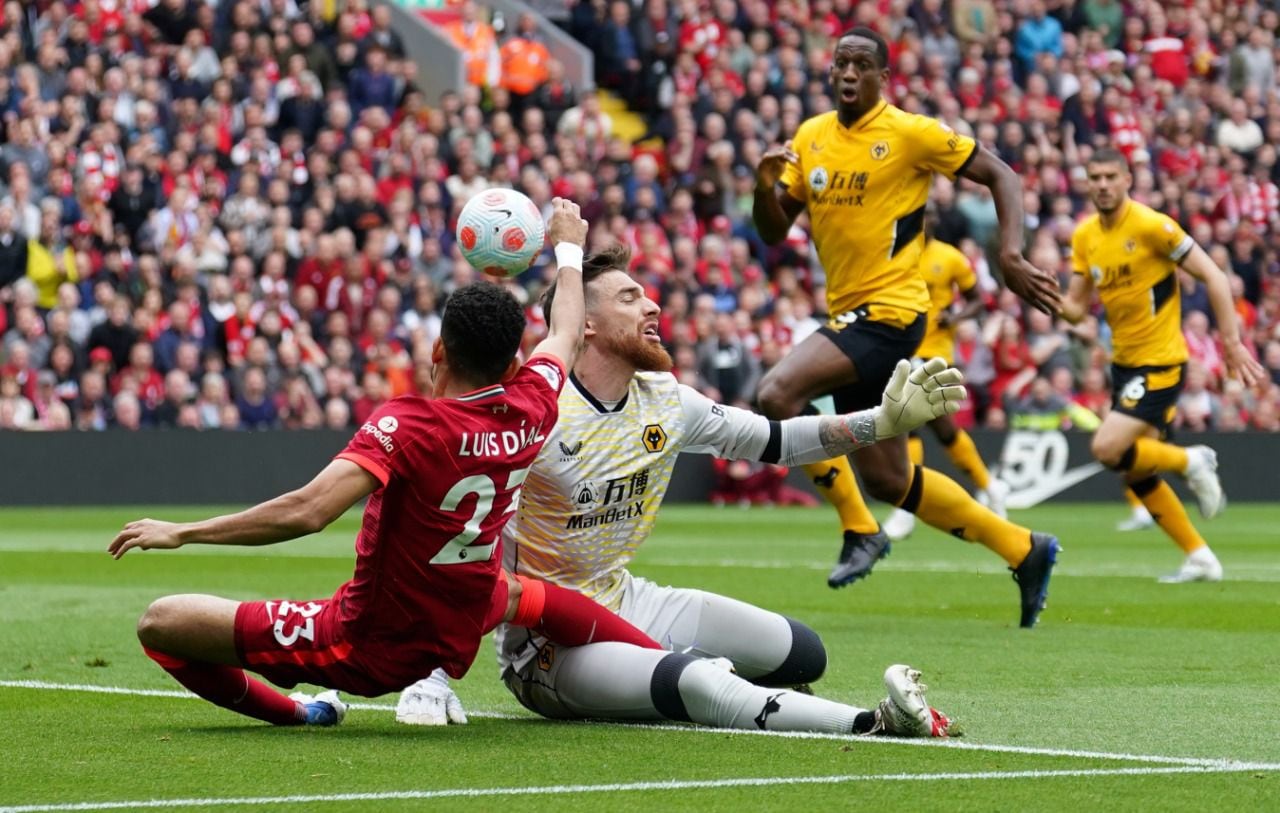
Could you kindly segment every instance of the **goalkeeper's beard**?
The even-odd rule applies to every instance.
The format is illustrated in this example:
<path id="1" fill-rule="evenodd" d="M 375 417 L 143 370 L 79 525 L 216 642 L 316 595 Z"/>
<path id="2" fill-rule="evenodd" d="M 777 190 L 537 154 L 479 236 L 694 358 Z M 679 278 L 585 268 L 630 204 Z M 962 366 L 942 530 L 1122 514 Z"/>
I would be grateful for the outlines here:
<path id="1" fill-rule="evenodd" d="M 630 333 L 626 334 L 610 334 L 603 337 L 606 351 L 623 359 L 638 371 L 669 372 L 673 366 L 673 359 L 661 344 L 649 341 L 638 335 Z"/>

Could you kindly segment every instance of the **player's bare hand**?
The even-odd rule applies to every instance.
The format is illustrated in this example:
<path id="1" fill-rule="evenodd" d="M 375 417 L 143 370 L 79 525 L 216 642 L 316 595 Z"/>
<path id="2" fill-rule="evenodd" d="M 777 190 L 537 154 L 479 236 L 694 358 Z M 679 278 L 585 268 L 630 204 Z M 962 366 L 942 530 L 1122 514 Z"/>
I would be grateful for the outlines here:
<path id="1" fill-rule="evenodd" d="M 569 200 L 557 197 L 552 200 L 553 213 L 548 224 L 547 240 L 553 247 L 560 243 L 571 243 L 585 248 L 589 226 L 586 220 L 581 217 L 579 205 Z"/>
<path id="2" fill-rule="evenodd" d="M 108 551 L 115 559 L 119 559 L 128 551 L 135 548 L 144 550 L 153 549 L 172 549 L 180 547 L 182 543 L 180 534 L 181 528 L 179 524 L 148 519 L 141 519 L 127 524 L 109 545 Z"/>
<path id="3" fill-rule="evenodd" d="M 1034 266 L 1019 252 L 1003 253 L 1000 259 L 1000 267 L 1006 286 L 1022 299 L 1041 311 L 1052 316 L 1058 314 L 1062 306 L 1062 295 L 1056 276 Z"/>
<path id="4" fill-rule="evenodd" d="M 1241 341 L 1224 343 L 1224 361 L 1229 375 L 1238 378 L 1249 388 L 1253 388 L 1268 378 L 1265 368 L 1251 356 Z"/>
<path id="5" fill-rule="evenodd" d="M 792 141 L 787 141 L 784 145 L 771 147 L 763 155 L 756 171 L 756 183 L 758 188 L 771 189 L 780 181 L 788 165 L 794 165 L 798 163 L 798 156 L 792 148 Z"/>

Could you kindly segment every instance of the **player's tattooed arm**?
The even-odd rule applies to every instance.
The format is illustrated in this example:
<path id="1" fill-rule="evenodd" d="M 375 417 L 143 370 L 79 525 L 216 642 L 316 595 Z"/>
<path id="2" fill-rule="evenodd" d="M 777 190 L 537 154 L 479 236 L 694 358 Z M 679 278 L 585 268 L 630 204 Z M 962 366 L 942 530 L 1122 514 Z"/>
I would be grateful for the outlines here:
<path id="1" fill-rule="evenodd" d="M 819 425 L 819 439 L 824 450 L 830 455 L 845 454 L 886 439 L 906 433 L 936 418 L 956 412 L 966 395 L 960 371 L 949 367 L 943 359 L 934 357 L 913 371 L 906 359 L 899 362 L 887 386 L 879 407 L 846 415 L 821 418 Z"/>
<path id="2" fill-rule="evenodd" d="M 877 441 L 876 424 L 877 408 L 841 416 L 824 416 L 819 421 L 819 438 L 824 451 L 832 457 L 849 453 L 873 444 Z"/>
<path id="3" fill-rule="evenodd" d="M 856 450 L 905 433 L 943 415 L 954 414 L 966 396 L 961 371 L 949 367 L 943 359 L 935 357 L 913 371 L 908 360 L 900 361 L 886 387 L 880 407 L 838 416 L 800 416 L 772 424 L 779 430 L 776 458 L 766 453 L 756 458 L 788 466 L 819 461 Z"/>

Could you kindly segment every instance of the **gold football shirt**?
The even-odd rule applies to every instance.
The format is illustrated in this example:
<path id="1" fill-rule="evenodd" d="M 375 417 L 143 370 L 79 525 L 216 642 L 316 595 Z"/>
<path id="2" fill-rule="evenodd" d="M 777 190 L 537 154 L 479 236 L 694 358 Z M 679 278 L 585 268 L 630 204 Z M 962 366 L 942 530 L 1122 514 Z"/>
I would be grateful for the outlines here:
<path id="1" fill-rule="evenodd" d="M 1113 334 L 1113 361 L 1123 366 L 1172 366 L 1187 361 L 1188 351 L 1181 329 L 1180 288 L 1176 272 L 1178 264 L 1194 246 L 1194 241 L 1173 219 L 1136 201 L 1128 200 L 1116 223 L 1109 229 L 1104 228 L 1097 213 L 1082 221 L 1072 236 L 1072 273 L 1089 275 L 1098 292 Z"/>
<path id="2" fill-rule="evenodd" d="M 940 327 L 936 324 L 939 315 L 953 304 L 957 288 L 962 293 L 971 290 L 977 283 L 977 277 L 964 254 L 952 245 L 936 239 L 927 240 L 920 259 L 920 271 L 928 289 L 930 301 L 926 334 L 915 355 L 925 359 L 939 356 L 950 362 L 954 362 L 954 327 Z"/>
<path id="3" fill-rule="evenodd" d="M 905 112 L 883 100 L 849 128 L 841 125 L 834 111 L 803 121 L 791 142 L 799 161 L 788 166 L 781 180 L 791 196 L 807 205 L 814 243 L 827 277 L 828 306 L 832 318 L 866 305 L 871 319 L 905 326 L 929 309 L 929 295 L 917 268 L 923 244 L 924 209 L 935 171 L 955 177 L 976 153 L 974 139 L 955 133 L 935 119 Z"/>

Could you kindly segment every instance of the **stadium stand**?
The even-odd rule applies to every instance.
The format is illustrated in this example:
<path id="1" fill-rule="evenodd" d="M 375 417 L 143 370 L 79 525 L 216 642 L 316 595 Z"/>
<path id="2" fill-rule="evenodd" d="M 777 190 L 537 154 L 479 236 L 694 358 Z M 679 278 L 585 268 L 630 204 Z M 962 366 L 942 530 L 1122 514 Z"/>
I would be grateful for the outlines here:
<path id="1" fill-rule="evenodd" d="M 822 317 L 824 281 L 802 226 L 778 249 L 757 239 L 750 216 L 755 163 L 766 146 L 784 140 L 804 117 L 830 109 L 825 75 L 834 38 L 854 24 L 872 24 L 892 42 L 892 102 L 978 137 L 1024 177 L 1030 259 L 1066 275 L 1072 226 L 1086 211 L 1082 162 L 1097 145 L 1116 145 L 1134 164 L 1134 197 L 1177 218 L 1231 274 L 1237 309 L 1272 381 L 1251 391 L 1225 380 L 1205 292 L 1183 274 L 1184 323 L 1193 358 L 1177 418 L 1180 429 L 1280 430 L 1280 105 L 1276 77 L 1277 10 L 1266 2 L 1111 0 L 908 0 L 775 2 L 760 0 L 592 0 L 571 5 L 564 26 L 596 54 L 596 87 L 575 86 L 543 45 L 534 20 L 492 17 L 481 4 L 430 4 L 435 22 L 468 50 L 472 85 L 426 99 L 385 8 L 357 0 L 40 0 L 4 3 L 0 23 L 0 429 L 247 429 L 357 426 L 383 399 L 429 389 L 431 346 L 448 293 L 477 277 L 453 247 L 452 220 L 468 196 L 490 185 L 515 185 L 545 207 L 555 194 L 574 198 L 592 223 L 592 246 L 622 241 L 633 248 L 633 272 L 664 307 L 661 329 L 683 380 L 728 403 L 751 404 L 759 377 Z M 1003 426 L 1044 377 L 1054 398 L 1105 409 L 1109 334 L 1095 318 L 1073 329 L 1028 312 L 999 284 L 987 255 L 996 215 L 983 187 L 938 181 L 939 236 L 960 246 L 977 271 L 988 308 L 983 322 L 960 325 L 960 354 L 975 394 L 961 424 Z M 545 260 L 510 285 L 528 306 L 531 343 L 542 325 L 536 297 L 550 275 Z"/>

